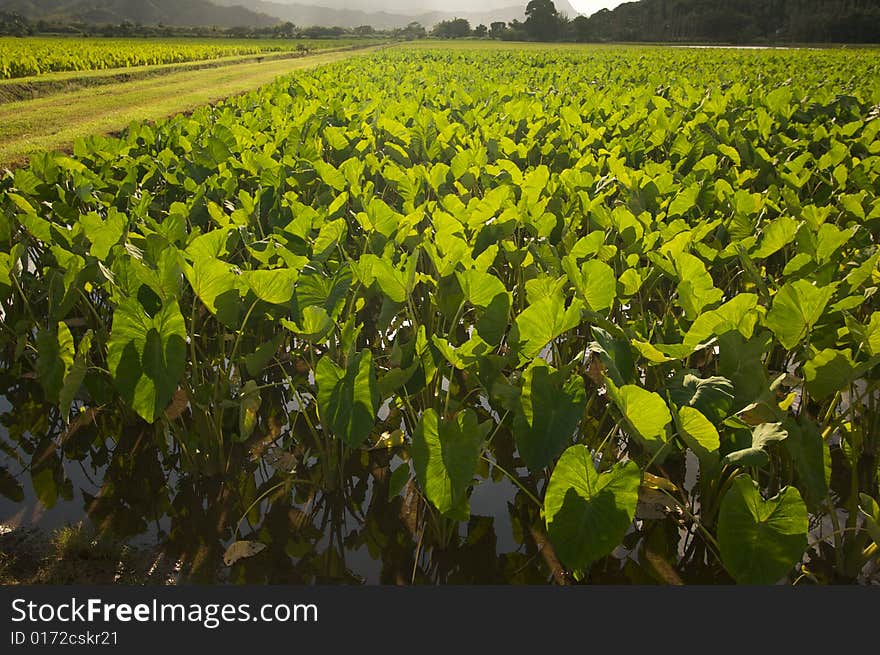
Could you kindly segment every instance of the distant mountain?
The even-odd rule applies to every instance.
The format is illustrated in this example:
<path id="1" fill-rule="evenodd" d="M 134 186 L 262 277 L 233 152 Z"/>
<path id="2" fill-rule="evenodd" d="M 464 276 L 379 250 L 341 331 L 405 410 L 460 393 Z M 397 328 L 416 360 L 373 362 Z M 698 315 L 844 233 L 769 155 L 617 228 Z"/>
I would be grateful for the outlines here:
<path id="1" fill-rule="evenodd" d="M 299 26 L 311 26 L 315 25 L 347 27 L 370 25 L 377 29 L 387 29 L 403 27 L 414 20 L 429 28 L 442 21 L 457 18 L 467 19 L 473 28 L 480 23 L 488 26 L 495 21 L 509 22 L 515 19 L 524 22 L 527 0 L 523 0 L 522 4 L 516 4 L 516 0 L 488 0 L 478 3 L 455 0 L 443 4 L 444 9 L 425 11 L 424 7 L 441 4 L 435 0 L 431 2 L 404 2 L 400 0 L 386 0 L 382 3 L 369 0 L 300 0 L 288 3 L 281 0 L 213 0 L 222 5 L 241 4 L 251 10 L 275 16 L 284 21 L 289 21 Z M 574 18 L 578 14 L 566 0 L 555 1 L 558 11 Z M 391 7 L 387 10 L 375 10 L 376 5 Z"/>
<path id="2" fill-rule="evenodd" d="M 603 10 L 587 18 L 578 18 L 569 28 L 569 37 L 581 41 L 653 41 L 758 42 L 782 41 L 797 42 L 880 43 L 880 2 L 876 0 L 641 0 L 620 5 L 613 10 Z"/>
<path id="3" fill-rule="evenodd" d="M 241 27 L 270 27 L 280 22 L 277 17 L 258 13 L 240 6 L 241 2 L 231 2 L 226 6 L 219 6 L 207 0 L 0 0 L 0 11 L 15 12 L 31 20 L 48 20 L 58 22 L 75 22 L 91 24 L 118 24 L 125 21 L 145 25 L 192 26 Z"/>

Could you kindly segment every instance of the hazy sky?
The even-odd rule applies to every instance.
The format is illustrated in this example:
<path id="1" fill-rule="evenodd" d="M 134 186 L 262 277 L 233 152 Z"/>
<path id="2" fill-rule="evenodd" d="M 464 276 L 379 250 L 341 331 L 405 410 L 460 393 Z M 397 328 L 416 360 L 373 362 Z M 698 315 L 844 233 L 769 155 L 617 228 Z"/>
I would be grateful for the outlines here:
<path id="1" fill-rule="evenodd" d="M 604 8 L 612 9 L 624 2 L 620 0 L 569 0 L 570 4 L 578 11 L 588 16 Z"/>

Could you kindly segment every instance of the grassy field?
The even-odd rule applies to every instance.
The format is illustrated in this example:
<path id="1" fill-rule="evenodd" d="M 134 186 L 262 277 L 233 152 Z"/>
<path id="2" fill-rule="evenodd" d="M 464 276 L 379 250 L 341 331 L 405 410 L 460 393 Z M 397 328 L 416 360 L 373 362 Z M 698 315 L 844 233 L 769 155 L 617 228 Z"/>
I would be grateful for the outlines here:
<path id="1" fill-rule="evenodd" d="M 107 84 L 92 88 L 82 88 L 41 98 L 0 104 L 0 166 L 14 166 L 24 163 L 30 155 L 43 150 L 69 149 L 77 138 L 93 134 L 106 134 L 122 130 L 133 121 L 153 120 L 181 112 L 259 87 L 288 72 L 325 64 L 375 50 L 377 46 L 358 51 L 352 50 L 337 51 L 293 59 L 255 61 L 251 60 L 216 68 L 197 70 L 187 69 L 119 84 Z"/>

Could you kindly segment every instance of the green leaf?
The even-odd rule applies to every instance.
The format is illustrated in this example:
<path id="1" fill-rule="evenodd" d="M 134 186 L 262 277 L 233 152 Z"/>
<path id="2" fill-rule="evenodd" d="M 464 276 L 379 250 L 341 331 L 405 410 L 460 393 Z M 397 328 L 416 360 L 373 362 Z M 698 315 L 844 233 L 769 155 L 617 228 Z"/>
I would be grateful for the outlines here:
<path id="1" fill-rule="evenodd" d="M 312 163 L 316 171 L 323 182 L 332 188 L 338 191 L 345 191 L 347 183 L 344 175 L 333 166 L 319 159 L 315 159 Z"/>
<path id="2" fill-rule="evenodd" d="M 567 449 L 556 464 L 544 497 L 544 513 L 549 537 L 563 563 L 571 569 L 585 569 L 593 562 L 611 553 L 621 541 L 632 524 L 638 500 L 638 490 L 641 480 L 640 468 L 633 462 L 617 463 L 604 473 L 597 473 L 589 450 L 584 445 L 576 445 Z"/>
<path id="3" fill-rule="evenodd" d="M 722 500 L 718 520 L 718 538 L 723 564 L 739 584 L 767 585 L 776 583 L 788 573 L 800 559 L 807 547 L 807 533 L 809 525 L 807 510 L 797 489 L 785 486 L 778 494 L 767 501 L 762 498 L 756 483 L 745 474 L 736 478 Z"/>
<path id="4" fill-rule="evenodd" d="M 571 440 L 586 406 L 586 394 L 583 379 L 576 375 L 567 378 L 566 374 L 549 366 L 540 358 L 523 373 L 523 384 L 517 412 L 514 417 L 513 430 L 520 456 L 531 470 L 537 471 L 549 466 Z"/>
<path id="5" fill-rule="evenodd" d="M 340 368 L 326 355 L 318 361 L 315 375 L 318 388 L 317 402 L 325 430 L 344 441 L 351 448 L 358 448 L 369 435 L 375 424 L 379 400 L 371 351 L 365 349 L 349 360 L 347 369 Z"/>
<path id="6" fill-rule="evenodd" d="M 589 308 L 593 311 L 599 312 L 611 308 L 616 298 L 616 281 L 613 269 L 605 263 L 595 259 L 591 259 L 584 263 L 581 268 L 584 281 L 584 297 Z"/>
<path id="7" fill-rule="evenodd" d="M 93 334 L 92 330 L 88 330 L 81 340 L 72 365 L 67 374 L 65 375 L 63 384 L 59 394 L 59 407 L 65 422 L 69 422 L 69 410 L 76 393 L 78 392 L 84 380 L 88 367 L 88 357 Z"/>
<path id="8" fill-rule="evenodd" d="M 186 354 L 186 329 L 183 317 L 176 302 L 165 305 L 153 317 L 149 316 L 137 300 L 128 298 L 124 300 L 114 311 L 110 337 L 108 342 L 107 363 L 115 384 L 124 401 L 149 423 L 153 423 L 162 413 L 174 394 L 185 368 Z"/>
<path id="9" fill-rule="evenodd" d="M 772 306 L 766 317 L 767 325 L 774 333 L 786 349 L 793 350 L 818 321 L 835 290 L 833 284 L 818 288 L 805 280 L 798 280 L 792 283 L 785 284 L 774 297 Z"/>
<path id="10" fill-rule="evenodd" d="M 567 309 L 564 304 L 564 299 L 561 293 L 553 293 L 542 298 L 528 307 L 515 318 L 514 325 L 514 333 L 510 342 L 518 346 L 522 359 L 530 360 L 537 356 L 546 345 L 552 340 L 580 324 L 582 304 L 578 299 L 573 300 Z"/>
<path id="11" fill-rule="evenodd" d="M 87 237 L 91 243 L 90 254 L 99 259 L 103 260 L 107 258 L 111 248 L 119 242 L 125 232 L 126 222 L 124 215 L 118 212 L 115 208 L 111 208 L 108 212 L 105 220 L 95 213 L 90 213 L 80 217 L 80 222 Z"/>
<path id="12" fill-rule="evenodd" d="M 388 498 L 389 500 L 399 495 L 399 494 L 410 480 L 411 471 L 408 463 L 404 462 L 397 467 L 391 474 L 388 485 Z"/>
<path id="13" fill-rule="evenodd" d="M 462 291 L 466 300 L 476 307 L 487 308 L 499 294 L 508 294 L 502 282 L 492 274 L 475 270 L 468 270 L 457 274 Z"/>
<path id="14" fill-rule="evenodd" d="M 73 364 L 75 350 L 73 338 L 66 323 L 58 322 L 54 329 L 41 329 L 37 334 L 36 342 L 37 348 L 37 360 L 36 364 L 38 379 L 48 398 L 53 401 L 57 401 L 63 385 L 64 379 Z"/>
<path id="15" fill-rule="evenodd" d="M 656 452 L 667 443 L 669 428 L 672 421 L 672 416 L 666 403 L 661 396 L 635 385 L 627 385 L 617 388 L 611 381 L 607 380 L 608 395 L 617 405 L 631 429 L 627 431 L 652 453 Z"/>
<path id="16" fill-rule="evenodd" d="M 762 230 L 762 234 L 760 244 L 751 254 L 751 259 L 764 259 L 775 253 L 794 240 L 799 224 L 795 219 L 787 216 L 781 216 L 768 223 Z"/>
<path id="17" fill-rule="evenodd" d="M 312 305 L 302 309 L 302 320 L 298 323 L 294 323 L 286 319 L 281 320 L 282 325 L 305 340 L 311 343 L 319 343 L 325 340 L 327 336 L 334 326 L 334 323 L 324 307 L 316 305 Z"/>
<path id="18" fill-rule="evenodd" d="M 206 256 L 196 259 L 192 266 L 183 266 L 183 271 L 196 295 L 210 312 L 222 320 L 225 324 L 233 326 L 237 323 L 240 312 L 240 285 L 239 276 L 235 274 L 233 265 L 215 258 Z"/>
<path id="19" fill-rule="evenodd" d="M 868 353 L 873 356 L 880 355 L 880 311 L 873 313 L 865 332 L 865 338 L 868 349 Z"/>
<path id="20" fill-rule="evenodd" d="M 700 184 L 694 183 L 679 192 L 671 202 L 668 208 L 667 213 L 668 217 L 679 216 L 685 214 L 691 209 L 695 207 L 701 189 Z"/>
<path id="21" fill-rule="evenodd" d="M 490 423 L 478 424 L 477 414 L 468 408 L 454 417 L 441 419 L 433 409 L 428 409 L 422 415 L 413 436 L 412 455 L 417 478 L 428 500 L 434 504 L 441 513 L 457 520 L 467 520 L 470 514 L 468 492 L 476 472 L 480 454 Z"/>
<path id="22" fill-rule="evenodd" d="M 293 295 L 296 281 L 299 276 L 300 271 L 293 268 L 278 268 L 280 269 L 246 271 L 242 272 L 241 277 L 243 281 L 259 299 L 272 304 L 283 305 L 289 303 Z M 304 264 L 309 260 L 301 258 Z"/>
<path id="23" fill-rule="evenodd" d="M 677 288 L 679 302 L 689 320 L 695 320 L 706 306 L 722 300 L 723 292 L 715 287 L 711 276 L 706 269 L 705 264 L 698 258 L 688 253 L 682 252 L 676 258 L 676 270 L 680 281 Z"/>
<path id="24" fill-rule="evenodd" d="M 791 416 L 784 423 L 788 436 L 783 442 L 794 463 L 798 476 L 798 488 L 802 490 L 809 507 L 819 510 L 828 493 L 831 475 L 831 457 L 829 445 L 822 437 L 818 427 L 811 419 L 805 419 L 797 422 Z"/>
<path id="25" fill-rule="evenodd" d="M 680 407 L 686 405 L 696 408 L 704 415 L 715 421 L 721 420 L 727 416 L 732 406 L 734 398 L 734 386 L 728 379 L 718 376 L 714 376 L 707 378 L 700 378 L 685 370 L 681 370 L 675 374 L 668 384 L 669 392 L 672 402 Z"/>
<path id="26" fill-rule="evenodd" d="M 251 436 L 256 425 L 258 412 L 262 401 L 260 392 L 256 382 L 253 380 L 248 380 L 243 386 L 240 392 L 239 421 L 239 427 L 238 440 L 244 442 Z"/>
<path id="27" fill-rule="evenodd" d="M 750 447 L 732 452 L 723 458 L 722 463 L 726 465 L 736 465 L 744 468 L 754 466 L 759 467 L 769 462 L 769 455 L 766 451 L 770 444 L 785 440 L 788 436 L 788 432 L 783 428 L 781 423 L 762 423 L 754 427 L 751 435 L 752 443 Z"/>
<path id="28" fill-rule="evenodd" d="M 824 349 L 816 354 L 804 364 L 804 373 L 807 389 L 813 398 L 821 400 L 848 387 L 855 377 L 857 369 L 849 349 L 842 350 Z"/>
<path id="29" fill-rule="evenodd" d="M 285 338 L 285 333 L 279 332 L 268 342 L 264 343 L 259 346 L 251 353 L 244 357 L 245 366 L 249 375 L 255 378 L 259 376 L 262 371 L 278 351 Z"/>
<path id="30" fill-rule="evenodd" d="M 676 412 L 676 425 L 680 435 L 701 461 L 708 455 L 717 451 L 720 446 L 720 439 L 717 429 L 698 409 L 688 406 L 679 408 Z"/>

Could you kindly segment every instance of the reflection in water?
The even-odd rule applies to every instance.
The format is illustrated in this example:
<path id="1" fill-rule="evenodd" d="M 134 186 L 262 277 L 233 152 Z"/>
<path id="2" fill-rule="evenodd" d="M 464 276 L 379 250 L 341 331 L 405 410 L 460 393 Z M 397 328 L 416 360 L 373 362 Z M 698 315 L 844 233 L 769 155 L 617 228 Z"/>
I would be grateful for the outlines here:
<path id="1" fill-rule="evenodd" d="M 400 466 L 412 471 L 400 448 L 343 449 L 338 442 L 315 444 L 292 422 L 282 427 L 270 420 L 272 402 L 263 401 L 263 422 L 268 428 L 244 442 L 213 450 L 197 441 L 198 419 L 185 410 L 180 411 L 173 436 L 145 423 L 125 424 L 122 415 L 103 405 L 86 408 L 66 426 L 55 409 L 40 402 L 39 385 L 28 379 L 10 381 L 0 409 L 0 431 L 5 469 L 0 506 L 0 523 L 50 529 L 87 518 L 99 534 L 158 548 L 166 562 L 176 564 L 183 582 L 405 584 L 472 583 L 547 583 L 552 575 L 533 535 L 540 520 L 535 506 L 524 501 L 514 485 L 486 463 L 471 496 L 472 518 L 459 524 L 441 516 L 425 501 L 414 480 L 391 475 Z M 227 568 L 222 562 L 226 547 L 236 540 L 260 542 L 266 549 Z M 496 459 L 516 471 L 512 453 L 495 452 Z"/>

